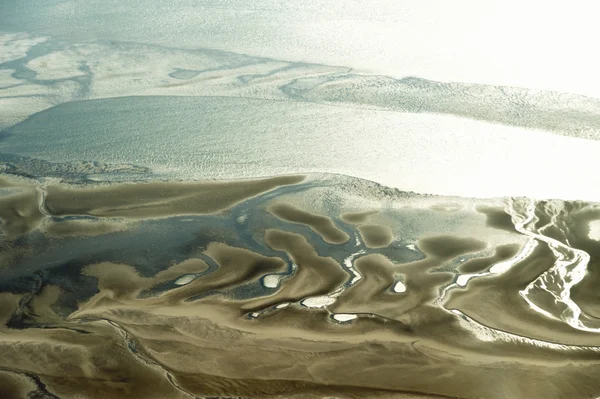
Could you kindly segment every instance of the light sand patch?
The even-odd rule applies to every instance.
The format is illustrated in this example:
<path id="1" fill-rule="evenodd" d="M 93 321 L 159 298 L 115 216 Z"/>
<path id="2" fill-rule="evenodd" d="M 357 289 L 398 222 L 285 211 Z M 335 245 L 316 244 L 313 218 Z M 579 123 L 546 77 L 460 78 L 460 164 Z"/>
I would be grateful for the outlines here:
<path id="1" fill-rule="evenodd" d="M 323 308 L 334 303 L 336 299 L 328 296 L 318 296 L 316 297 L 310 297 L 305 299 L 301 301 L 301 304 L 309 308 Z"/>
<path id="2" fill-rule="evenodd" d="M 333 314 L 332 316 L 336 321 L 343 322 L 347 322 L 356 319 L 358 316 L 354 314 L 350 314 L 338 313 L 337 314 Z"/>
<path id="3" fill-rule="evenodd" d="M 268 288 L 275 288 L 278 286 L 282 276 L 274 274 L 270 274 L 272 275 L 268 275 L 263 278 L 263 285 Z"/>
<path id="4" fill-rule="evenodd" d="M 598 241 L 600 241 L 600 220 L 594 220 L 590 222 L 589 227 L 589 238 Z"/>
<path id="5" fill-rule="evenodd" d="M 28 50 L 34 46 L 47 40 L 47 37 L 33 37 L 25 33 L 0 33 L 0 64 L 3 63 L 21 58 L 26 56 Z"/>
<path id="6" fill-rule="evenodd" d="M 87 237 L 96 236 L 119 232 L 125 231 L 131 228 L 134 223 L 120 220 L 103 220 L 99 219 L 93 220 L 84 220 L 50 221 L 47 218 L 44 223 L 40 226 L 40 231 L 46 234 L 57 237 L 71 237 L 78 236 Z"/>

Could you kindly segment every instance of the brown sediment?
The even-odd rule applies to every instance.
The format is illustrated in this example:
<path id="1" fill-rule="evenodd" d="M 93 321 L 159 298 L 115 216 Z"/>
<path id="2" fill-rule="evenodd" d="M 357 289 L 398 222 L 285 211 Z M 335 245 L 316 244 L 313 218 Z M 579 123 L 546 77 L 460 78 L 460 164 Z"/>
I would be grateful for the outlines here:
<path id="1" fill-rule="evenodd" d="M 61 288 L 55 285 L 45 285 L 41 291 L 32 297 L 28 304 L 29 313 L 33 315 L 38 323 L 60 323 L 63 319 L 55 313 L 52 307 L 59 299 L 62 293 Z"/>
<path id="2" fill-rule="evenodd" d="M 517 244 L 507 244 L 503 245 L 500 245 L 496 247 L 494 255 L 489 257 L 473 259 L 466 262 L 459 266 L 459 271 L 463 273 L 476 273 L 484 271 L 489 267 L 497 263 L 513 258 L 518 252 L 521 247 Z"/>
<path id="3" fill-rule="evenodd" d="M 36 384 L 32 378 L 14 371 L 0 370 L 0 393 L 3 399 L 12 399 L 35 398 L 33 393 L 38 390 Z"/>
<path id="4" fill-rule="evenodd" d="M 277 397 L 311 398 L 319 394 L 356 398 L 420 398 L 443 397 L 461 398 L 474 397 L 497 398 L 528 397 L 535 398 L 550 397 L 558 391 L 574 398 L 582 398 L 594 392 L 597 362 L 583 361 L 566 368 L 549 361 L 546 367 L 520 364 L 507 358 L 496 362 L 485 362 L 474 353 L 471 358 L 459 357 L 450 359 L 420 343 L 401 343 L 376 340 L 340 346 L 334 335 L 322 342 L 289 339 L 283 335 L 278 338 L 262 339 L 254 334 L 241 335 L 234 331 L 206 322 L 198 314 L 169 319 L 131 313 L 130 324 L 123 326 L 135 340 L 138 355 L 132 354 L 115 328 L 104 322 L 82 322 L 90 334 L 77 334 L 66 331 L 38 331 L 36 337 L 25 332 L 22 341 L 13 344 L 1 343 L 0 349 L 7 349 L 7 360 L 17 360 L 14 365 L 37 372 L 50 391 L 60 397 L 72 397 L 79 392 L 85 392 L 88 398 L 134 398 L 189 397 L 167 383 L 166 371 L 177 386 L 197 396 L 268 398 Z M 146 358 L 161 365 L 165 372 L 138 360 L 136 356 Z M 45 370 L 35 364 L 47 363 Z M 34 341 L 38 352 L 30 350 Z M 532 350 L 528 356 L 540 351 Z"/>
<path id="5" fill-rule="evenodd" d="M 512 221 L 512 217 L 501 207 L 489 206 L 479 206 L 475 208 L 479 212 L 485 214 L 487 219 L 486 224 L 491 227 L 498 229 L 504 230 L 513 233 L 518 233 Z"/>
<path id="6" fill-rule="evenodd" d="M 303 224 L 308 226 L 320 235 L 323 239 L 325 241 L 332 244 L 341 244 L 346 242 L 349 240 L 349 236 L 343 231 L 337 227 L 333 221 L 328 217 L 311 213 L 300 209 L 288 203 L 281 202 L 277 202 L 270 205 L 267 209 L 270 213 L 283 220 L 291 222 Z"/>
<path id="7" fill-rule="evenodd" d="M 35 187 L 29 186 L 10 189 L 15 191 L 8 195 L 0 197 L 0 219 L 3 232 L 7 238 L 13 238 L 22 235 L 35 228 L 40 224 L 45 217 L 39 210 L 39 194 Z"/>
<path id="8" fill-rule="evenodd" d="M 448 396 L 431 395 L 398 391 L 392 391 L 373 388 L 355 387 L 351 384 L 341 385 L 303 381 L 296 381 L 292 379 L 284 380 L 268 380 L 256 378 L 235 379 L 204 374 L 177 373 L 178 382 L 190 390 L 197 392 L 213 392 L 220 395 L 227 395 L 228 398 L 234 396 L 242 398 L 263 399 L 277 398 L 296 399 L 323 399 L 327 398 L 346 399 L 450 399 Z"/>
<path id="9" fill-rule="evenodd" d="M 265 234 L 265 239 L 268 245 L 273 249 L 286 252 L 298 267 L 293 279 L 289 282 L 279 294 L 281 296 L 289 296 L 289 300 L 296 300 L 306 296 L 322 295 L 331 292 L 345 281 L 349 276 L 334 259 L 327 257 L 321 257 L 303 236 L 296 234 L 273 229 L 268 229 Z"/>
<path id="10" fill-rule="evenodd" d="M 362 224 L 357 227 L 367 247 L 374 248 L 381 248 L 389 246 L 393 240 L 393 234 L 391 228 L 387 226 L 371 224 Z"/>
<path id="11" fill-rule="evenodd" d="M 207 214 L 222 211 L 241 201 L 283 185 L 297 184 L 304 180 L 304 176 L 282 176 L 257 180 L 245 180 L 226 182 L 172 183 L 153 183 L 121 184 L 89 188 L 71 188 L 59 186 L 51 186 L 47 188 L 46 208 L 52 215 L 82 215 L 123 217 L 136 219 L 188 214 Z"/>
<path id="12" fill-rule="evenodd" d="M 372 210 L 374 211 L 354 212 L 345 213 L 341 215 L 341 219 L 346 222 L 352 224 L 360 224 L 365 223 L 369 220 L 370 216 L 374 215 L 378 213 L 378 211 Z"/>
<path id="13" fill-rule="evenodd" d="M 503 274 L 487 276 L 469 281 L 465 289 L 452 290 L 449 294 L 444 306 L 451 309 L 457 309 L 484 325 L 502 331 L 508 331 L 521 336 L 534 338 L 542 341 L 568 345 L 596 346 L 600 345 L 600 339 L 596 333 L 580 331 L 559 320 L 551 319 L 535 311 L 529 307 L 519 293 L 524 289 L 542 273 L 551 268 L 556 260 L 555 256 L 545 243 L 539 243 L 533 253 L 526 258 L 518 262 Z"/>
<path id="14" fill-rule="evenodd" d="M 295 302 L 306 297 L 324 295 L 332 292 L 346 281 L 349 276 L 334 259 L 327 257 L 321 257 L 303 236 L 296 234 L 273 229 L 268 229 L 265 235 L 265 239 L 268 245 L 273 249 L 286 252 L 297 266 L 297 269 L 291 278 L 283 284 L 276 294 L 268 297 L 256 299 L 245 305 L 243 309 L 259 309 L 283 302 Z"/>
<path id="15" fill-rule="evenodd" d="M 480 240 L 474 238 L 464 237 L 446 235 L 444 236 L 438 236 L 423 238 L 418 241 L 418 247 L 426 254 L 434 258 L 446 259 L 456 257 L 466 253 L 479 251 L 485 248 L 487 244 Z"/>
<path id="16" fill-rule="evenodd" d="M 279 258 L 265 256 L 246 249 L 238 248 L 220 243 L 211 243 L 206 250 L 206 254 L 212 258 L 219 266 L 217 270 L 202 278 L 194 281 L 173 293 L 173 296 L 182 299 L 188 299 L 194 296 L 210 290 L 222 289 L 226 290 L 255 281 L 264 275 L 274 273 L 280 273 L 285 271 L 287 267 L 286 262 Z"/>
<path id="17" fill-rule="evenodd" d="M 211 289 L 225 290 L 257 279 L 264 274 L 284 270 L 285 261 L 214 242 L 205 251 L 220 265 L 216 271 L 156 297 L 141 298 L 134 294 L 156 281 L 176 277 L 181 272 L 199 271 L 199 260 L 193 259 L 171 267 L 161 277 L 143 278 L 127 265 L 98 264 L 86 269 L 86 273 L 97 276 L 99 293 L 54 330 L 29 329 L 22 331 L 0 330 L 1 367 L 13 367 L 38 375 L 50 392 L 60 397 L 70 397 L 84 391 L 90 398 L 189 397 L 185 392 L 198 396 L 269 398 L 273 397 L 308 398 L 324 395 L 358 398 L 483 397 L 496 399 L 514 397 L 550 397 L 556 392 L 580 399 L 595 391 L 600 361 L 597 354 L 587 351 L 570 352 L 567 360 L 563 351 L 504 342 L 479 342 L 457 324 L 456 318 L 433 304 L 440 286 L 448 282 L 449 273 L 432 272 L 435 268 L 460 255 L 484 249 L 485 243 L 469 238 L 442 236 L 421 239 L 418 246 L 429 256 L 425 260 L 399 265 L 380 255 L 367 255 L 356 260 L 355 266 L 363 278 L 341 295 L 328 310 L 363 313 L 359 318 L 348 324 L 332 323 L 325 309 L 304 309 L 294 305 L 251 320 L 243 317 L 248 307 L 256 305 L 261 298 L 236 300 L 226 296 L 214 295 L 195 301 L 183 300 Z M 287 252 L 298 266 L 296 273 L 285 281 L 275 294 L 264 297 L 264 307 L 288 299 L 330 292 L 336 288 L 330 281 L 349 277 L 334 260 L 318 256 L 302 236 L 268 229 L 265 241 L 274 249 Z M 31 304 L 34 311 L 48 307 L 57 295 L 43 292 Z M 397 272 L 405 277 L 407 293 L 397 294 L 389 292 Z M 19 296 L 5 296 L 6 307 L 18 307 Z M 89 333 L 83 334 L 67 330 L 70 324 Z M 168 383 L 167 373 L 178 388 Z"/>
<path id="18" fill-rule="evenodd" d="M 529 398 L 564 397 L 578 399 L 597 397 L 600 390 L 600 342 L 597 334 L 576 330 L 562 321 L 550 319 L 530 309 L 518 292 L 554 265 L 557 256 L 541 241 L 534 251 L 502 274 L 473 278 L 463 287 L 452 283 L 459 273 L 476 273 L 515 256 L 524 238 L 485 228 L 468 232 L 476 238 L 448 234 L 414 238 L 426 258 L 408 263 L 395 262 L 392 248 L 382 254 L 357 254 L 352 266 L 363 277 L 340 294 L 331 305 L 309 309 L 298 303 L 307 297 L 331 294 L 352 277 L 319 246 L 318 250 L 299 234 L 266 228 L 263 242 L 254 235 L 251 248 L 264 248 L 268 255 L 214 241 L 203 252 L 219 265 L 209 273 L 206 261 L 194 257 L 166 267 L 154 276 L 141 275 L 133 266 L 108 262 L 94 263 L 83 268 L 83 281 L 98 284 L 91 298 L 82 299 L 76 310 L 66 317 L 61 296 L 68 293 L 71 275 L 52 279 L 52 268 L 34 270 L 22 276 L 16 267 L 7 275 L 24 294 L 0 293 L 0 397 L 45 397 L 42 388 L 55 397 L 120 398 L 157 398 L 224 397 L 320 399 L 324 397 L 348 398 Z M 590 253 L 590 265 L 583 281 L 572 289 L 572 298 L 592 315 L 597 315 L 600 243 L 589 238 L 589 221 L 600 218 L 600 211 L 569 209 L 574 215 L 563 238 L 556 229 L 546 232 Z M 500 208 L 485 208 L 488 225 L 517 233 L 509 228 L 510 217 Z M 266 274 L 282 274 L 278 287 L 262 290 L 258 283 Z M 489 248 L 495 250 L 494 255 L 467 261 L 455 269 L 460 257 Z M 346 322 L 336 322 L 331 313 L 349 313 L 358 317 Z M 370 216 L 349 217 L 360 230 Z M 191 274 L 189 283 L 159 285 Z M 488 243 L 478 240 L 481 231 L 493 232 Z M 395 293 L 392 288 L 401 279 L 407 291 Z M 27 327 L 16 327 L 19 316 L 29 317 Z M 14 241 L 0 248 L 15 254 Z M 336 258 L 345 247 L 329 246 Z M 297 266 L 289 275 L 287 257 Z M 454 314 L 452 310 L 461 311 L 475 322 Z M 551 346 L 548 341 L 576 346 Z M 48 225 L 46 219 L 39 228 L 42 232 Z M 506 244 L 513 236 L 518 244 Z M 540 217 L 542 225 L 549 219 Z"/>
<path id="19" fill-rule="evenodd" d="M 284 185 L 297 184 L 304 180 L 304 176 L 280 176 L 266 179 L 222 182 L 174 183 L 158 182 L 117 184 L 83 188 L 58 185 L 45 187 L 46 193 L 43 205 L 44 212 L 52 216 L 81 215 L 101 217 L 118 217 L 130 219 L 154 218 L 188 214 L 209 214 L 225 210 L 244 200 Z M 46 217 L 40 210 L 41 195 L 35 186 L 4 179 L 0 181 L 1 187 L 11 189 L 9 193 L 0 197 L 0 219 L 5 237 L 15 238 L 39 227 Z M 44 224 L 44 231 L 57 236 L 92 235 L 120 231 L 129 226 L 117 221 L 83 221 L 74 221 L 48 222 Z"/>
<path id="20" fill-rule="evenodd" d="M 142 292 L 162 283 L 187 274 L 193 274 L 205 272 L 209 267 L 202 259 L 192 258 L 172 266 L 151 277 L 142 277 L 132 266 L 106 262 L 87 266 L 81 274 L 97 277 L 98 281 L 98 288 L 100 292 L 81 304 L 78 311 L 74 312 L 71 317 L 82 317 L 91 309 L 100 309 L 116 307 L 134 301 Z M 176 302 L 177 298 L 171 301 Z"/>
<path id="21" fill-rule="evenodd" d="M 186 284 L 162 294 L 157 298 L 148 299 L 146 304 L 159 303 L 163 306 L 183 306 L 182 301 L 193 301 L 204 294 L 214 290 L 221 290 L 225 292 L 241 285 L 255 281 L 265 274 L 286 272 L 287 263 L 278 257 L 268 257 L 245 249 L 233 247 L 220 243 L 211 243 L 205 252 L 209 256 L 219 265 L 218 269 L 205 276 L 193 280 Z M 98 278 L 98 285 L 100 292 L 83 305 L 73 317 L 81 317 L 89 311 L 96 312 L 98 308 L 115 306 L 115 302 L 120 303 L 128 303 L 133 300 L 142 292 L 162 282 L 168 281 L 184 275 L 202 273 L 208 269 L 208 265 L 201 259 L 189 259 L 160 272 L 153 278 L 141 277 L 131 266 L 108 263 L 97 264 L 87 267 L 84 273 Z"/>
<path id="22" fill-rule="evenodd" d="M 393 233 L 390 227 L 388 226 L 377 224 L 366 224 L 372 216 L 378 213 L 378 211 L 366 211 L 362 212 L 357 212 L 345 213 L 341 215 L 341 219 L 348 223 L 356 225 L 366 246 L 372 248 L 381 248 L 389 246 L 393 240 Z"/>
<path id="23" fill-rule="evenodd" d="M 209 267 L 202 259 L 192 258 L 178 264 L 173 265 L 157 274 L 153 277 L 143 277 L 131 266 L 105 262 L 88 266 L 81 272 L 86 275 L 90 275 L 98 278 L 98 287 L 102 293 L 107 293 L 111 300 L 113 299 L 134 298 L 142 292 L 160 283 L 171 280 L 183 275 L 201 273 L 207 270 Z M 92 297 L 91 301 L 102 299 L 105 297 L 100 298 Z"/>
<path id="24" fill-rule="evenodd" d="M 382 255 L 368 255 L 355 260 L 355 266 L 363 278 L 340 295 L 337 302 L 329 308 L 338 313 L 374 313 L 390 319 L 396 320 L 415 327 L 421 325 L 423 319 L 431 322 L 435 319 L 445 320 L 449 318 L 446 312 L 433 305 L 433 301 L 438 297 L 438 291 L 440 287 L 451 282 L 453 274 L 446 272 L 432 272 L 432 270 L 441 266 L 450 260 L 460 255 L 481 250 L 487 246 L 484 242 L 471 238 L 448 236 L 437 236 L 420 239 L 418 243 L 419 248 L 427 255 L 426 259 L 406 264 L 396 265 Z M 395 280 L 394 273 L 403 274 L 406 293 L 395 293 L 391 292 L 392 287 Z"/>
<path id="25" fill-rule="evenodd" d="M 329 308 L 336 313 L 372 313 L 393 319 L 406 310 L 403 305 L 403 295 L 391 292 L 396 279 L 394 275 L 401 272 L 402 266 L 394 264 L 387 258 L 379 254 L 372 254 L 361 257 L 355 261 L 354 266 L 363 278 L 339 296 L 337 302 Z"/>
<path id="26" fill-rule="evenodd" d="M 564 203 L 565 207 L 563 217 L 568 215 L 567 223 L 562 230 L 544 228 L 543 234 L 552 237 L 573 248 L 584 251 L 589 257 L 586 273 L 580 282 L 571 288 L 570 297 L 591 320 L 596 326 L 600 326 L 600 294 L 597 288 L 600 283 L 600 241 L 590 237 L 590 227 L 591 223 L 600 219 L 600 210 L 597 204 L 592 204 L 580 202 Z"/>
<path id="27" fill-rule="evenodd" d="M 574 247 L 585 251 L 590 257 L 586 273 L 582 281 L 573 287 L 571 291 L 571 297 L 581 308 L 585 313 L 600 320 L 600 288 L 600 241 L 590 238 L 590 223 L 594 221 L 600 220 L 600 209 L 595 208 L 573 212 L 573 222 L 570 231 L 569 243 Z"/>
<path id="28" fill-rule="evenodd" d="M 431 396 L 504 398 L 522 395 L 548 395 L 557 390 L 579 397 L 593 390 L 598 361 L 590 353 L 575 357 L 581 358 L 568 369 L 564 369 L 564 353 L 535 349 L 502 352 L 506 345 L 487 344 L 464 350 L 459 343 L 469 335 L 456 335 L 451 325 L 434 320 L 423 319 L 423 324 L 431 323 L 430 329 L 409 339 L 396 335 L 390 323 L 379 323 L 377 330 L 366 334 L 360 330 L 361 319 L 352 326 L 338 326 L 328 323 L 323 312 L 288 309 L 270 326 L 268 335 L 261 326 L 271 318 L 252 320 L 237 319 L 236 328 L 224 327 L 223 309 L 210 302 L 200 302 L 182 307 L 144 307 L 141 300 L 128 308 L 107 309 L 97 316 L 110 319 L 127 331 L 136 344 L 137 356 L 150 359 L 167 371 L 178 386 L 196 395 L 258 397 L 315 395 L 328 388 L 352 396 L 369 398 L 369 392 L 386 393 L 390 391 L 413 392 Z M 124 386 L 137 388 L 149 378 L 158 378 L 149 372 L 140 361 L 135 369 L 119 358 L 127 353 L 115 331 L 99 330 L 99 322 L 81 320 L 79 324 L 96 336 L 107 336 L 102 346 L 92 339 L 72 341 L 63 350 L 74 344 L 93 351 L 95 364 L 90 370 L 98 378 L 89 385 L 105 396 L 110 393 L 130 397 L 118 390 Z M 88 360 L 71 351 L 64 359 L 50 353 L 49 357 L 58 371 L 50 370 L 41 376 L 50 388 L 70 389 L 81 388 L 85 379 L 78 367 L 89 368 Z M 44 332 L 38 332 L 47 337 L 38 348 L 45 351 L 66 339 Z M 438 347 L 429 340 L 432 331 L 445 337 L 446 346 Z M 107 359 L 106 354 L 95 351 L 111 352 L 114 363 L 112 367 L 102 366 Z M 315 339 L 309 330 L 322 331 L 327 324 L 329 330 Z M 73 370 L 57 382 L 57 374 L 63 373 L 70 363 Z M 160 397 L 163 392 L 145 393 L 148 398 Z M 484 350 L 495 355 L 488 359 L 480 352 Z M 128 378 L 125 385 L 117 382 L 124 377 Z M 545 379 L 552 378 L 550 384 L 544 384 Z M 532 356 L 540 357 L 537 363 L 533 361 Z M 292 330 L 299 338 L 287 334 Z M 43 343 L 48 341 L 54 342 L 53 346 Z M 574 377 L 579 384 L 571 384 Z"/>
<path id="29" fill-rule="evenodd" d="M 0 326 L 4 326 L 11 318 L 18 308 L 20 300 L 22 296 L 6 292 L 0 292 Z"/>

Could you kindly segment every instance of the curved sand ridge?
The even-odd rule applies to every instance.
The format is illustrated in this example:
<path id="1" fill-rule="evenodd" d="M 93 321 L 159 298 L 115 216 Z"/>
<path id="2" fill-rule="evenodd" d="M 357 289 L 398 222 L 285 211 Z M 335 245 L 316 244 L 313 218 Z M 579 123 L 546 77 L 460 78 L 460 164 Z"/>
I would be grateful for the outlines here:
<path id="1" fill-rule="evenodd" d="M 304 224 L 309 226 L 314 230 L 327 242 L 333 244 L 342 244 L 348 241 L 349 237 L 345 232 L 340 229 L 327 217 L 313 214 L 297 208 L 290 204 L 284 203 L 276 203 L 271 205 L 268 209 L 270 212 L 279 218 L 286 221 Z"/>
<path id="2" fill-rule="evenodd" d="M 358 226 L 357 228 L 361 235 L 366 245 L 371 248 L 380 248 L 389 246 L 393 240 L 393 232 L 389 226 L 367 223 L 372 215 L 376 214 L 378 212 L 370 211 L 366 211 L 364 212 L 352 212 L 341 215 L 342 220 L 348 223 L 354 224 Z"/>
<path id="3" fill-rule="evenodd" d="M 0 302 L 0 388 L 11 397 L 38 395 L 132 398 L 248 397 L 337 398 L 481 397 L 492 398 L 593 397 L 600 392 L 600 339 L 590 322 L 598 313 L 595 289 L 600 243 L 589 237 L 589 223 L 600 218 L 598 204 L 562 202 L 506 202 L 462 200 L 448 212 L 447 199 L 401 194 L 380 196 L 375 189 L 358 190 L 362 183 L 346 184 L 340 177 L 321 182 L 296 176 L 225 183 L 160 183 L 99 186 L 94 188 L 54 186 L 37 189 L 22 182 L 2 182 L 3 238 Z M 358 227 L 365 224 L 377 224 L 384 219 L 394 238 L 386 247 L 371 247 Z M 572 272 L 583 253 L 587 254 L 587 272 L 577 284 L 570 284 L 579 274 Z M 121 229 L 98 229 L 93 236 L 82 226 L 121 221 Z M 563 307 L 536 292 L 544 288 L 549 295 L 569 292 Z M 580 308 L 579 325 L 562 315 L 573 302 Z M 99 246 L 101 250 L 78 255 L 70 249 L 73 242 L 79 247 Z M 153 242 L 157 242 L 163 257 L 146 256 Z M 264 284 L 266 276 L 279 276 L 275 283 Z M 350 238 L 329 243 L 331 235 Z M 180 235 L 171 242 L 165 231 Z M 400 281 L 404 290 L 394 289 Z"/>

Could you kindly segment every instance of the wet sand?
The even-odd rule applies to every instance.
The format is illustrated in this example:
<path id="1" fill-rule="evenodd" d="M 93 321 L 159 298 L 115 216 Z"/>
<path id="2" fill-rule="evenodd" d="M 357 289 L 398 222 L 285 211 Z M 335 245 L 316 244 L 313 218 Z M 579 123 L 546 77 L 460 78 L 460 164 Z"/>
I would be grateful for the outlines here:
<path id="1" fill-rule="evenodd" d="M 0 181 L 2 185 L 7 187 L 13 192 L 0 198 L 0 218 L 3 230 L 7 237 L 19 236 L 38 227 L 47 216 L 86 216 L 137 219 L 152 218 L 191 214 L 208 214 L 222 211 L 242 201 L 280 186 L 300 183 L 304 176 L 281 176 L 266 179 L 223 182 L 177 183 L 161 182 L 116 184 L 93 187 L 73 186 L 48 186 L 42 188 L 20 182 Z M 58 235 L 73 235 L 81 230 L 93 235 L 125 228 L 123 224 L 111 224 L 105 221 L 94 225 L 73 222 L 59 226 L 48 226 L 46 230 Z"/>
<path id="2" fill-rule="evenodd" d="M 372 223 L 368 223 L 371 218 L 379 212 L 377 211 L 364 211 L 362 212 L 349 212 L 341 215 L 341 219 L 350 224 L 356 225 L 359 232 L 366 245 L 370 248 L 381 248 L 389 246 L 392 242 L 394 238 L 392 230 L 389 226 L 381 225 Z"/>
<path id="3" fill-rule="evenodd" d="M 501 245 L 495 248 L 495 252 L 493 256 L 482 258 L 472 259 L 460 265 L 459 270 L 463 273 L 477 273 L 482 272 L 494 265 L 512 258 L 516 255 L 520 249 L 518 245 L 512 244 L 504 244 L 506 245 Z"/>
<path id="4" fill-rule="evenodd" d="M 17 187 L 11 189 L 11 195 L 0 197 L 0 219 L 2 222 L 2 229 L 6 236 L 11 237 L 21 235 L 37 227 L 45 217 L 39 210 L 38 193 L 35 187 L 31 186 Z"/>
<path id="5" fill-rule="evenodd" d="M 306 225 L 310 227 L 322 237 L 324 241 L 333 244 L 341 244 L 347 242 L 349 238 L 347 234 L 336 226 L 330 218 L 304 211 L 288 203 L 276 203 L 271 205 L 268 209 L 274 215 L 283 220 Z"/>
<path id="6" fill-rule="evenodd" d="M 533 220 L 523 225 L 509 224 L 527 218 L 527 204 L 506 202 L 505 209 L 484 201 L 448 211 L 447 198 L 395 197 L 399 206 L 385 211 L 390 230 L 401 232 L 396 240 L 381 248 L 366 240 L 347 239 L 333 244 L 330 234 L 367 237 L 360 228 L 378 223 L 374 212 L 350 213 L 344 201 L 334 203 L 310 182 L 284 178 L 260 182 L 203 186 L 173 183 L 161 194 L 140 183 L 140 195 L 135 194 L 134 185 L 87 188 L 52 186 L 41 210 L 37 207 L 40 191 L 28 185 L 4 187 L 3 238 L 0 301 L 0 391 L 5 397 L 172 398 L 212 397 L 277 398 L 588 398 L 600 395 L 600 339 L 591 322 L 597 313 L 595 284 L 600 242 L 590 238 L 590 222 L 600 219 L 597 203 L 537 203 Z M 569 292 L 583 311 L 581 321 L 590 329 L 577 328 L 560 318 L 561 304 L 547 301 L 533 282 L 565 264 L 565 282 L 571 274 L 567 260 L 576 260 L 581 249 L 590 255 L 586 274 Z M 195 236 L 168 241 L 156 218 L 180 228 L 194 226 Z M 156 235 L 166 258 L 147 257 L 145 246 L 136 246 L 136 240 L 147 241 Z M 107 249 L 91 257 L 73 254 L 70 245 L 103 244 Z M 552 274 L 546 286 L 560 292 L 557 274 Z M 529 305 L 526 299 L 556 315 L 550 318 Z M 380 194 L 363 192 L 370 204 Z M 309 204 L 312 197 L 315 207 L 295 207 L 291 203 Z M 43 261 L 59 253 L 64 261 Z M 339 199 L 349 193 L 340 182 Z M 333 210 L 323 213 L 322 199 Z M 107 192 L 124 194 L 109 200 Z M 133 250 L 123 251 L 123 241 Z M 198 213 L 194 218 L 177 216 Z"/>
<path id="7" fill-rule="evenodd" d="M 341 215 L 341 219 L 348 223 L 355 224 L 360 224 L 365 223 L 369 220 L 370 216 L 374 215 L 378 213 L 378 211 L 365 211 L 361 212 L 351 212 L 345 213 Z"/>
<path id="8" fill-rule="evenodd" d="M 241 201 L 273 189 L 279 186 L 299 183 L 303 180 L 303 176 L 283 176 L 257 180 L 245 180 L 226 182 L 126 184 L 86 189 L 68 188 L 53 186 L 48 187 L 45 205 L 49 212 L 58 216 L 74 214 L 104 217 L 118 217 L 137 218 L 160 217 L 186 214 L 211 213 L 224 210 Z"/>
<path id="9" fill-rule="evenodd" d="M 370 224 L 362 224 L 357 227 L 360 233 L 367 246 L 371 248 L 379 248 L 386 247 L 390 245 L 393 239 L 393 234 L 391 229 L 387 226 L 378 225 Z"/>

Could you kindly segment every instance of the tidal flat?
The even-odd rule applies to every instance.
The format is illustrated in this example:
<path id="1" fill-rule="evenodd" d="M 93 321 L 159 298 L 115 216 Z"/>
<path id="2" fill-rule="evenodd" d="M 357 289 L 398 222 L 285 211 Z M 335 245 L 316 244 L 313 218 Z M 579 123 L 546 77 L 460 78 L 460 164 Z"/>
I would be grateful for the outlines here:
<path id="1" fill-rule="evenodd" d="M 173 399 L 406 399 L 600 399 L 600 175 L 596 174 L 600 153 L 600 62 L 595 49 L 600 4 L 507 1 L 339 0 L 173 0 L 1 0 L 0 5 L 0 399 Z"/>
<path id="2" fill-rule="evenodd" d="M 170 398 L 476 398 L 589 398 L 600 393 L 600 313 L 595 291 L 589 288 L 597 284 L 600 243 L 589 231 L 600 217 L 600 204 L 586 202 L 536 201 L 523 198 L 473 199 L 413 194 L 342 175 L 310 174 L 248 180 L 195 182 L 141 181 L 136 183 L 62 182 L 5 175 L 0 185 L 2 239 L 0 245 L 0 390 L 5 397 Z"/>

